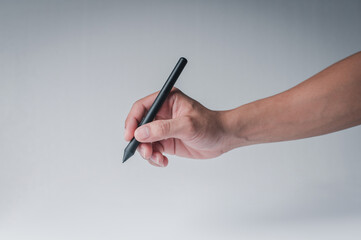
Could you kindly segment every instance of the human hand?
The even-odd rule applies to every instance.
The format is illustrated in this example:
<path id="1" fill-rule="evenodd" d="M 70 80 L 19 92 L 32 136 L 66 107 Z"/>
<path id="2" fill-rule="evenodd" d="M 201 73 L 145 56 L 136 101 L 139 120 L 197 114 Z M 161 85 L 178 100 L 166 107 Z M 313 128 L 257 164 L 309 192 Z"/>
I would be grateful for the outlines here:
<path id="1" fill-rule="evenodd" d="M 168 158 L 162 154 L 169 154 L 183 157 L 200 159 L 213 158 L 222 154 L 226 148 L 224 142 L 225 132 L 223 128 L 220 112 L 209 110 L 196 101 L 188 97 L 179 90 L 174 88 L 169 95 L 157 114 L 154 121 L 138 127 L 139 123 L 152 104 L 158 93 L 157 92 L 135 102 L 132 107 L 125 121 L 125 133 L 124 137 L 126 141 L 130 141 L 134 136 L 140 143 L 137 149 L 141 156 L 155 166 L 164 167 L 168 165 Z"/>

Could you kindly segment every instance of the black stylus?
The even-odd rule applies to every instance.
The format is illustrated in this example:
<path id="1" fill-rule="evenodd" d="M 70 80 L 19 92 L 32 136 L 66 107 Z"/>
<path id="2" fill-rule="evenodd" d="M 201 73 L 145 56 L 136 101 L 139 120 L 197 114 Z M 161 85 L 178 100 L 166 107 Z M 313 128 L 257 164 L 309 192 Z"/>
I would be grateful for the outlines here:
<path id="1" fill-rule="evenodd" d="M 151 106 L 149 110 L 143 119 L 140 123 L 139 126 L 143 125 L 152 121 L 161 107 L 167 97 L 182 71 L 187 63 L 187 59 L 183 57 L 181 57 L 162 88 Z M 132 139 L 127 146 L 124 151 L 123 159 L 123 163 L 127 160 L 132 156 L 133 156 L 139 144 L 139 142 L 133 137 Z"/>

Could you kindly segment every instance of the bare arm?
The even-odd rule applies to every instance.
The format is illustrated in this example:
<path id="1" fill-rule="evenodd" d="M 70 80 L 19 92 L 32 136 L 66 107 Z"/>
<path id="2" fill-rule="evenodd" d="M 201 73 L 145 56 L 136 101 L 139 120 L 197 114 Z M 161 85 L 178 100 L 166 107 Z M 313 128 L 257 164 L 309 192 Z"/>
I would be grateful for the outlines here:
<path id="1" fill-rule="evenodd" d="M 244 105 L 236 109 L 222 113 L 223 122 L 230 137 L 229 142 L 232 147 L 268 142 L 284 141 L 309 137 L 320 135 L 340 130 L 361 124 L 361 51 L 343 60 L 334 64 L 317 74 L 291 89 L 280 94 Z"/>

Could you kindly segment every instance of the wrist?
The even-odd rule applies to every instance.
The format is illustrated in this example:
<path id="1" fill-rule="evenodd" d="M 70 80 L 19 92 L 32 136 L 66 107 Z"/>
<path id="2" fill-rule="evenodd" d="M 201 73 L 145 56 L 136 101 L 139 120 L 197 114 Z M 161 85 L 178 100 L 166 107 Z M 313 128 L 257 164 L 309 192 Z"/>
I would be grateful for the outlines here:
<path id="1" fill-rule="evenodd" d="M 250 145 L 251 143 L 245 133 L 245 121 L 243 118 L 242 110 L 238 108 L 231 110 L 223 111 L 219 111 L 218 114 L 223 136 L 222 141 L 222 146 L 223 152 L 227 152 L 235 148 L 243 146 Z"/>
<path id="2" fill-rule="evenodd" d="M 256 144 L 260 143 L 267 142 L 267 135 L 272 127 L 272 121 L 270 121 L 264 116 L 270 116 L 269 109 L 272 109 L 273 101 L 267 100 L 260 100 L 250 103 L 246 104 L 234 109 L 220 112 L 220 117 L 222 124 L 223 131 L 225 136 L 225 150 L 228 151 L 238 147 Z"/>

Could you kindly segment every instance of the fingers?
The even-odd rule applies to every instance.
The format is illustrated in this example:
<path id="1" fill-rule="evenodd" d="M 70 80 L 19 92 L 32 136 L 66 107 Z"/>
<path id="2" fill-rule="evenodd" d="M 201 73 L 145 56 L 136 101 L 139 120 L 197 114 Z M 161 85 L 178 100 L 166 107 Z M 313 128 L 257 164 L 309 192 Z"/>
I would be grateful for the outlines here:
<path id="1" fill-rule="evenodd" d="M 137 128 L 139 123 L 138 123 L 136 119 L 130 119 L 132 120 L 128 120 L 128 122 L 127 122 L 124 134 L 124 138 L 126 141 L 130 141 L 133 138 L 135 129 Z"/>
<path id="2" fill-rule="evenodd" d="M 153 148 L 151 143 L 140 143 L 137 149 L 137 150 L 142 157 L 147 160 L 151 158 L 153 152 Z"/>
<path id="3" fill-rule="evenodd" d="M 164 151 L 163 146 L 159 143 L 153 143 L 155 144 L 147 143 L 141 143 L 138 147 L 137 149 L 141 156 L 145 159 L 152 165 L 159 167 L 166 167 L 168 164 L 168 158 L 161 153 Z"/>
<path id="4" fill-rule="evenodd" d="M 126 141 L 130 141 L 132 138 L 134 134 L 134 132 L 143 117 L 154 101 L 158 93 L 159 92 L 156 92 L 135 102 L 132 107 L 126 119 L 125 124 L 125 130 L 124 137 Z"/>
<path id="5" fill-rule="evenodd" d="M 189 117 L 184 116 L 173 119 L 163 120 L 157 120 L 147 124 L 141 126 L 136 129 L 134 133 L 135 138 L 140 142 L 155 142 L 170 138 L 178 138 L 182 139 L 187 138 L 195 134 L 193 125 L 190 121 Z"/>
<path id="6" fill-rule="evenodd" d="M 168 164 L 168 158 L 160 153 L 161 152 L 153 152 L 152 156 L 150 160 L 148 160 L 149 163 L 155 166 L 162 167 L 166 167 Z"/>

